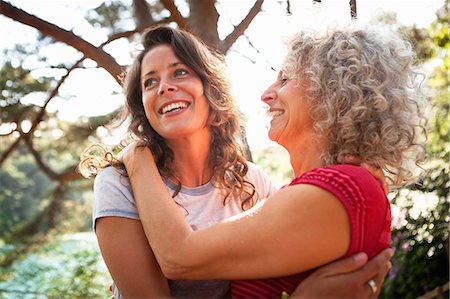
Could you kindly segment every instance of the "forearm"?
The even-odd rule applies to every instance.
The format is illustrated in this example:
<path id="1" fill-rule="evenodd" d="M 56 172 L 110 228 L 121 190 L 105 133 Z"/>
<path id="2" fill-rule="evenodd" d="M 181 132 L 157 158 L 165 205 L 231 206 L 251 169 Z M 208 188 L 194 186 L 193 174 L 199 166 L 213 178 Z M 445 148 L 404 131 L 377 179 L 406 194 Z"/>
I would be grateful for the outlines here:
<path id="1" fill-rule="evenodd" d="M 135 158 L 137 163 L 133 163 L 133 167 L 128 167 L 127 169 L 140 216 L 145 233 L 164 274 L 170 277 L 172 273 L 173 268 L 179 269 L 183 267 L 179 261 L 188 264 L 189 248 L 186 244 L 187 238 L 190 234 L 192 230 L 185 220 L 179 209 L 166 190 L 165 186 L 160 176 L 151 154 L 145 150 L 137 149 Z M 182 247 L 183 252 L 179 251 Z"/>
<path id="2" fill-rule="evenodd" d="M 172 279 L 219 279 L 242 278 L 238 276 L 244 271 L 239 271 L 239 267 L 245 262 L 250 262 L 257 254 L 247 254 L 240 250 L 231 250 L 240 246 L 249 247 L 256 243 L 252 241 L 245 242 L 242 238 L 236 238 L 235 233 L 236 229 L 227 229 L 228 232 L 215 232 L 216 227 L 205 230 L 193 231 L 186 221 L 180 210 L 168 193 L 151 155 L 147 149 L 141 151 L 138 149 L 134 156 L 135 163 L 126 163 L 128 173 L 144 230 L 149 242 L 165 276 Z M 231 224 L 232 223 L 222 223 L 222 228 Z"/>
<path id="3" fill-rule="evenodd" d="M 186 222 L 178 207 L 167 192 L 148 149 L 142 150 L 138 149 L 134 159 L 137 163 L 125 163 L 130 179 L 145 233 L 164 274 L 167 278 L 199 279 L 210 278 L 239 279 L 260 278 L 286 275 L 309 269 L 328 262 L 343 255 L 348 247 L 349 233 L 347 216 L 342 205 L 327 192 L 308 185 L 290 187 L 276 193 L 259 209 L 238 215 L 211 227 L 194 232 Z M 324 249 L 318 254 L 316 245 L 321 245 Z M 320 244 L 316 244 L 318 241 L 315 235 L 321 235 Z M 303 248 L 300 253 L 293 248 Z M 317 225 L 317 219 L 321 219 L 321 225 Z M 273 241 L 275 235 L 278 242 Z M 324 218 L 323 215 L 332 215 Z"/>

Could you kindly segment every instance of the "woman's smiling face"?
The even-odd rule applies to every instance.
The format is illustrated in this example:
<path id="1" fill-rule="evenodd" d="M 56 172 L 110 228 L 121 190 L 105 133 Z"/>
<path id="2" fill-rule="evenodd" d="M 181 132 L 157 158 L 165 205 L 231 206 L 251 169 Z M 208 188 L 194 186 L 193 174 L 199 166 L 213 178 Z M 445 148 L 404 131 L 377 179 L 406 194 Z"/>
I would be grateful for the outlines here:
<path id="1" fill-rule="evenodd" d="M 313 127 L 313 121 L 309 114 L 308 94 L 306 88 L 303 83 L 298 80 L 295 75 L 286 73 L 280 70 L 276 81 L 265 91 L 261 97 L 262 101 L 269 105 L 269 113 L 272 118 L 268 135 L 270 139 L 287 148 L 291 144 L 296 141 L 307 133 L 312 133 Z"/>
<path id="2" fill-rule="evenodd" d="M 141 76 L 142 100 L 146 116 L 150 124 L 158 134 L 167 139 L 185 137 L 190 134 L 194 134 L 210 130 L 206 127 L 209 114 L 209 106 L 205 96 L 202 82 L 196 73 L 179 59 L 169 45 L 160 45 L 155 47 L 145 54 L 142 61 Z"/>

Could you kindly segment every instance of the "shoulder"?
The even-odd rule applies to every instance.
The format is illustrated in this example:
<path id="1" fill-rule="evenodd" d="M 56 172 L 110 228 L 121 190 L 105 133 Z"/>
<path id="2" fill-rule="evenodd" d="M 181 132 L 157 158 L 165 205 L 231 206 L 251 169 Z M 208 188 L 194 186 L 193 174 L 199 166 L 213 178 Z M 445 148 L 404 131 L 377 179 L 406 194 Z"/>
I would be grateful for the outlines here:
<path id="1" fill-rule="evenodd" d="M 337 171 L 339 177 L 345 177 L 347 182 L 354 182 L 355 186 L 358 186 L 363 189 L 364 192 L 371 196 L 378 196 L 383 198 L 385 197 L 385 193 L 380 182 L 366 169 L 362 167 L 354 165 L 348 164 L 341 164 L 328 167 L 329 171 Z"/>
<path id="2" fill-rule="evenodd" d="M 132 191 L 131 186 L 127 177 L 120 173 L 120 171 L 111 166 L 102 170 L 96 177 L 94 183 L 94 204 L 107 205 L 115 205 L 120 204 L 120 202 L 126 201 L 134 205 L 134 199 Z"/>
<path id="3" fill-rule="evenodd" d="M 135 219 L 139 219 L 131 187 L 128 178 L 123 175 L 116 169 L 110 166 L 102 170 L 96 177 L 94 183 L 93 219 L 93 223 L 95 227 L 96 219 L 108 216 L 115 216 Z"/>
<path id="4" fill-rule="evenodd" d="M 357 166 L 344 164 L 346 165 L 337 165 L 314 169 L 294 179 L 289 186 L 300 184 L 309 184 L 314 185 L 331 193 L 340 200 L 354 204 L 359 203 L 364 203 L 364 206 L 377 206 L 384 207 L 387 203 L 387 199 L 380 183 L 364 168 Z"/>
<path id="5" fill-rule="evenodd" d="M 335 171 L 349 175 L 354 178 L 356 179 L 367 180 L 376 180 L 366 169 L 360 166 L 349 164 L 337 164 L 339 165 L 334 165 L 323 168 L 324 169 L 330 171 Z"/>
<path id="6" fill-rule="evenodd" d="M 111 166 L 110 166 L 101 170 L 97 175 L 94 182 L 94 190 L 99 189 L 115 187 L 118 188 L 123 188 L 130 189 L 130 184 L 128 178 L 122 174 L 121 174 L 119 170 Z"/>
<path id="7" fill-rule="evenodd" d="M 264 190 L 267 190 L 263 193 L 267 193 L 262 197 L 267 197 L 268 195 L 273 193 L 275 191 L 275 187 L 272 181 L 268 175 L 255 164 L 251 162 L 247 162 L 248 167 L 248 171 L 246 175 L 246 177 L 250 182 L 254 184 L 257 191 L 260 192 Z"/>
<path id="8" fill-rule="evenodd" d="M 311 183 L 318 182 L 339 186 L 346 186 L 354 188 L 358 186 L 361 187 L 370 187 L 382 192 L 384 194 L 382 187 L 380 184 L 372 174 L 362 167 L 348 164 L 342 164 L 314 169 L 301 175 L 293 180 L 290 184 L 291 185 L 302 183 Z"/>
<path id="9" fill-rule="evenodd" d="M 390 235 L 389 233 L 391 221 L 390 210 L 390 204 L 381 186 L 375 178 L 365 169 L 361 167 L 352 165 L 336 165 L 328 167 L 314 169 L 294 179 L 286 189 L 296 189 L 298 196 L 330 199 L 331 194 L 343 206 L 351 225 L 351 242 L 347 254 L 364 251 L 372 258 L 379 250 L 388 246 Z M 330 196 L 325 196 L 324 193 L 329 193 Z M 307 184 L 312 186 L 306 189 Z M 327 215 L 328 211 L 323 213 L 323 215 Z M 322 202 L 324 207 L 326 202 Z M 312 192 L 307 193 L 308 189 Z"/>

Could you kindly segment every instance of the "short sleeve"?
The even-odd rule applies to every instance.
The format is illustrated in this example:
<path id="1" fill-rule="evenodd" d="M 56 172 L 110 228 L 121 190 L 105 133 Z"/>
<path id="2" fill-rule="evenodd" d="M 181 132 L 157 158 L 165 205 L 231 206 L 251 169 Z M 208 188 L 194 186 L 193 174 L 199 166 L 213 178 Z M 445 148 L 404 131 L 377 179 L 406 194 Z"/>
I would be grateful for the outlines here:
<path id="1" fill-rule="evenodd" d="M 107 167 L 100 172 L 95 179 L 94 184 L 94 196 L 93 211 L 92 215 L 93 219 L 93 227 L 95 230 L 95 223 L 98 218 L 110 216 L 122 217 L 134 219 L 139 219 L 137 208 L 128 178 L 122 175 L 113 167 Z"/>
<path id="2" fill-rule="evenodd" d="M 324 168 L 319 168 L 306 173 L 300 177 L 293 180 L 291 185 L 304 183 L 315 185 L 333 194 L 343 205 L 347 212 L 351 226 L 351 243 L 346 256 L 361 251 L 366 252 L 370 258 L 377 254 L 381 250 L 389 246 L 391 221 L 390 204 L 379 182 L 366 170 L 360 167 L 351 165 L 337 165 Z"/>

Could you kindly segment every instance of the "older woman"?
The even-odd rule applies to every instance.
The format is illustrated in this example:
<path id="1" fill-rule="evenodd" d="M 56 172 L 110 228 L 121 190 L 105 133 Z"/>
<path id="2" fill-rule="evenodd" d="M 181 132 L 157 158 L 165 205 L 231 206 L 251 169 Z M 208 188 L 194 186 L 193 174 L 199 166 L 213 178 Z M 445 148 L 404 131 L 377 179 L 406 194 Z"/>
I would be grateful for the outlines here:
<path id="1" fill-rule="evenodd" d="M 315 32 L 297 34 L 290 42 L 287 57 L 276 81 L 264 92 L 262 99 L 269 107 L 269 113 L 273 116 L 268 136 L 288 150 L 295 178 L 292 182 L 268 198 L 263 205 L 259 205 L 242 214 L 205 229 L 194 231 L 185 221 L 165 189 L 154 163 L 152 154 L 148 149 L 131 147 L 122 154 L 130 178 L 144 230 L 163 273 L 169 278 L 198 279 L 210 278 L 227 279 L 253 279 L 276 277 L 271 279 L 249 280 L 238 280 L 233 283 L 233 297 L 279 297 L 283 291 L 291 293 L 297 284 L 315 268 L 358 251 L 365 251 L 371 258 L 389 245 L 391 217 L 389 202 L 378 181 L 366 170 L 358 166 L 337 164 L 341 157 L 350 154 L 387 171 L 392 185 L 397 186 L 412 179 L 411 163 L 422 160 L 423 149 L 418 140 L 424 121 L 421 98 L 411 84 L 413 54 L 408 43 L 393 34 L 381 34 L 375 30 L 346 28 L 342 30 L 331 30 L 323 34 Z M 173 87 L 157 82 L 154 87 L 168 93 L 173 92 Z M 368 289 L 376 290 L 372 280 Z"/>

